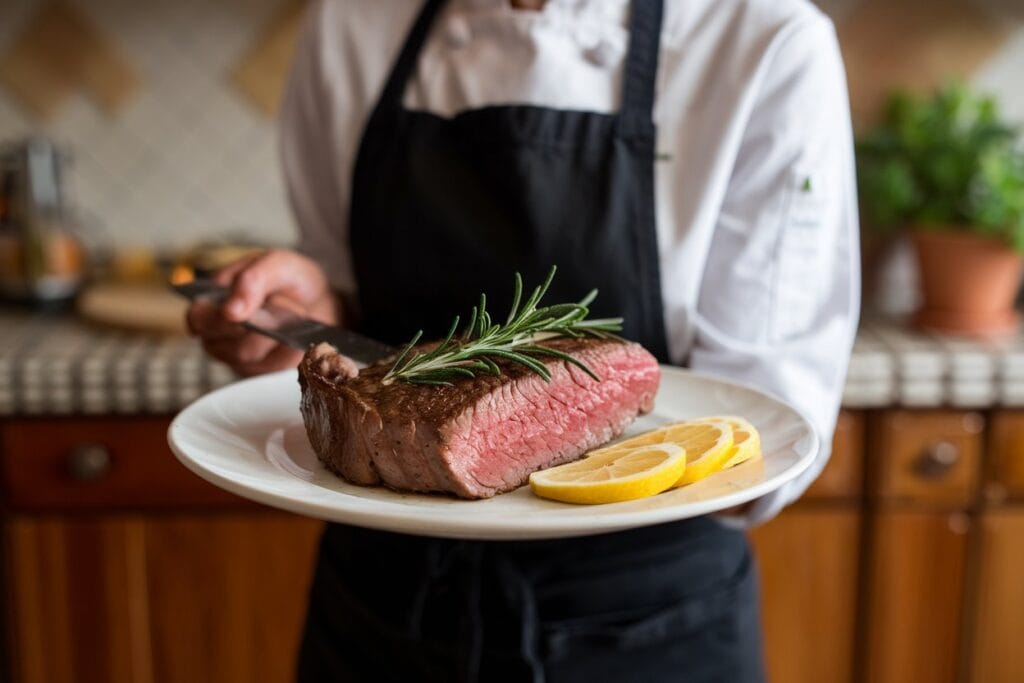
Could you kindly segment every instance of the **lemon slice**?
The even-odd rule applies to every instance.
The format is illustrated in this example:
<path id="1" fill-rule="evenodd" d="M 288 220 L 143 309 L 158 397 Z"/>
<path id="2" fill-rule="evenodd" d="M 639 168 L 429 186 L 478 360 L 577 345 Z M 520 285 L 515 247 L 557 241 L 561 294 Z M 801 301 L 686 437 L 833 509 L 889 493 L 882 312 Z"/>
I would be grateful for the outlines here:
<path id="1" fill-rule="evenodd" d="M 699 422 L 726 422 L 732 427 L 734 444 L 737 448 L 736 452 L 725 464 L 723 469 L 732 467 L 751 459 L 762 455 L 759 432 L 751 423 L 743 418 L 735 416 L 721 416 L 700 419 Z"/>
<path id="2" fill-rule="evenodd" d="M 531 489 L 538 496 L 569 503 L 596 504 L 620 502 L 654 495 L 672 487 L 683 474 L 687 466 L 686 450 L 675 444 L 650 444 L 633 448 L 617 449 L 601 454 L 595 454 L 581 460 L 534 473 L 529 478 Z"/>
<path id="3" fill-rule="evenodd" d="M 707 423 L 685 423 L 674 427 L 669 430 L 670 441 L 681 446 L 687 451 L 687 467 L 680 479 L 676 482 L 675 487 L 693 483 L 724 467 L 726 463 L 735 454 L 732 429 L 727 422 L 709 422 Z"/>
<path id="4" fill-rule="evenodd" d="M 625 441 L 592 452 L 591 457 L 620 453 L 632 449 L 646 446 L 676 444 L 687 451 L 687 466 L 684 473 L 674 486 L 680 486 L 695 482 L 722 468 L 735 455 L 731 425 L 724 421 L 712 421 L 707 419 L 679 423 L 660 428 Z"/>

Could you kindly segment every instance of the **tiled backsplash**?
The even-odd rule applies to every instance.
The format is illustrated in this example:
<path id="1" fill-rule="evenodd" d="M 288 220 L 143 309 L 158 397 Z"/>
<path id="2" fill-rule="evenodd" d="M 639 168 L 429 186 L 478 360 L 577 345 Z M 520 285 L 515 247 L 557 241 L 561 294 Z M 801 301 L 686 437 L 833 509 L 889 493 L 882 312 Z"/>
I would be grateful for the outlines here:
<path id="1" fill-rule="evenodd" d="M 105 113 L 85 91 L 76 92 L 44 122 L 6 89 L 0 86 L 0 142 L 40 131 L 65 144 L 74 157 L 68 182 L 71 199 L 88 229 L 120 245 L 176 246 L 238 235 L 277 243 L 290 241 L 295 233 L 279 175 L 274 124 L 265 111 L 277 83 L 253 84 L 252 76 L 266 70 L 268 80 L 279 77 L 263 66 L 239 72 L 262 39 L 274 42 L 270 50 L 280 52 L 282 35 L 279 24 L 295 17 L 289 7 L 302 0 L 0 0 L 0 61 L 7 55 L 40 11 L 61 1 L 70 3 L 75 14 L 87 20 L 138 75 L 139 83 L 114 113 Z M 957 37 L 958 25 L 992 26 L 974 31 L 970 48 L 975 82 L 999 94 L 1010 117 L 1024 122 L 1024 34 L 1020 22 L 1023 3 L 1016 0 L 822 0 L 818 3 L 836 20 L 841 40 L 851 41 L 850 27 L 866 14 L 883 26 L 888 12 L 918 12 L 912 31 Z M 938 75 L 927 71 L 955 69 L 961 62 L 954 56 L 936 61 L 926 54 L 934 43 L 909 34 L 884 48 L 894 52 L 894 59 L 921 65 L 919 85 L 932 83 Z M 843 44 L 852 72 L 858 67 L 865 81 L 874 82 L 874 75 L 851 63 L 866 51 L 863 46 Z M 854 106 L 862 95 L 854 81 Z M 934 3 L 942 12 L 928 10 Z"/>
<path id="2" fill-rule="evenodd" d="M 116 47 L 140 74 L 141 87 L 117 115 L 106 115 L 85 96 L 77 93 L 49 122 L 38 121 L 8 92 L 0 88 L 0 141 L 40 131 L 63 143 L 74 153 L 68 186 L 74 204 L 88 227 L 120 245 L 183 245 L 211 238 L 241 234 L 266 241 L 287 242 L 295 235 L 279 175 L 274 122 L 237 90 L 231 79 L 238 64 L 266 31 L 267 23 L 281 12 L 282 0 L 87 0 L 75 5 Z M 0 58 L 5 55 L 19 34 L 49 0 L 1 0 L 0 5 Z"/>

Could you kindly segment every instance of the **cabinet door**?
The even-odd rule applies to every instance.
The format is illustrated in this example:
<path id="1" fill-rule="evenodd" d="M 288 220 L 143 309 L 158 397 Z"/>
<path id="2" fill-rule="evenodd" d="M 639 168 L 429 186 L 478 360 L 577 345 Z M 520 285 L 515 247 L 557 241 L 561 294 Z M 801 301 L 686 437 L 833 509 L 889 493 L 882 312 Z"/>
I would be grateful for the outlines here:
<path id="1" fill-rule="evenodd" d="M 146 610 L 144 524 L 139 518 L 130 517 L 114 520 L 14 519 L 5 528 L 6 605 L 9 664 L 14 683 L 147 683 L 154 678 L 148 659 L 148 619 Z"/>
<path id="2" fill-rule="evenodd" d="M 804 494 L 803 501 L 834 500 L 855 500 L 863 495 L 864 449 L 864 431 L 865 417 L 863 413 L 843 410 L 838 416 L 833 441 L 831 456 L 824 470 Z"/>
<path id="3" fill-rule="evenodd" d="M 876 416 L 873 443 L 868 453 L 872 472 L 871 493 L 874 497 L 920 507 L 962 509 L 972 504 L 976 497 L 983 442 L 984 417 L 977 412 L 889 410 Z"/>
<path id="4" fill-rule="evenodd" d="M 866 651 L 864 680 L 874 683 L 904 683 L 908 681 L 927 681 L 931 683 L 955 683 L 961 661 L 960 643 L 968 519 L 963 513 L 925 512 L 885 508 L 877 512 L 872 524 L 867 587 L 868 602 L 864 636 Z"/>
<path id="5" fill-rule="evenodd" d="M 973 622 L 972 681 L 976 683 L 1018 683 L 1024 680 L 1024 657 L 1021 652 L 1024 629 L 1024 509 L 1018 508 L 985 513 L 981 519 L 981 536 L 976 589 L 976 609 Z"/>
<path id="6" fill-rule="evenodd" d="M 766 525 L 755 530 L 752 535 L 760 570 L 765 649 L 770 680 L 789 683 L 849 682 L 853 680 L 854 660 L 859 529 L 859 515 L 855 508 L 800 507 L 788 510 Z"/>
<path id="7" fill-rule="evenodd" d="M 0 425 L 0 489 L 6 510 L 18 513 L 91 510 L 95 512 L 161 510 L 179 511 L 190 507 L 207 511 L 213 508 L 255 511 L 259 506 L 207 483 L 186 469 L 168 449 L 166 436 L 170 418 L 161 416 L 121 417 L 43 418 L 5 419 Z"/>
<path id="8" fill-rule="evenodd" d="M 991 504 L 998 505 L 1010 500 L 1017 501 L 1024 499 L 1024 411 L 1000 411 L 993 416 L 990 449 L 988 456 L 986 478 L 986 497 Z"/>
<path id="9" fill-rule="evenodd" d="M 161 683 L 250 683 L 254 681 L 293 681 L 295 659 L 305 613 L 319 523 L 285 516 L 269 515 L 255 522 L 251 516 L 211 517 L 184 517 L 152 524 L 147 530 L 147 571 L 153 666 Z"/>
<path id="10" fill-rule="evenodd" d="M 104 516 L 81 519 L 25 517 L 9 520 L 5 528 L 5 567 L 7 587 L 7 626 L 12 677 L 14 683 L 165 683 L 217 681 L 291 681 L 319 522 L 278 514 L 187 517 Z"/>

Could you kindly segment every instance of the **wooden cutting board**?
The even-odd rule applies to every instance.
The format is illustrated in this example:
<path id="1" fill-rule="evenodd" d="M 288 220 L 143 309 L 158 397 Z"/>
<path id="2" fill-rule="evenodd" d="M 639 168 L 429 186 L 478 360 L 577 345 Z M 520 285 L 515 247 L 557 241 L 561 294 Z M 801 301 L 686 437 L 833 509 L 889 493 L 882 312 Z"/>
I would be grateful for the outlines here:
<path id="1" fill-rule="evenodd" d="M 97 324 L 135 331 L 161 334 L 182 335 L 187 333 L 185 318 L 188 302 L 172 292 L 162 283 L 105 283 L 91 286 L 80 295 L 77 301 L 77 308 L 80 315 L 86 319 Z"/>

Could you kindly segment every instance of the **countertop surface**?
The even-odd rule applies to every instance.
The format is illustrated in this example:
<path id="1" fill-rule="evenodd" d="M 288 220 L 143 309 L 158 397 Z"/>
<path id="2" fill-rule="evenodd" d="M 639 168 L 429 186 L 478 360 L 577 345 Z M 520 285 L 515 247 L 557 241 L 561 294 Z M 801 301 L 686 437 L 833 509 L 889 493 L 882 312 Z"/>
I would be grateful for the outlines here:
<path id="1" fill-rule="evenodd" d="M 0 415 L 109 414 L 167 414 L 175 412 L 202 394 L 238 379 L 228 367 L 207 357 L 195 340 L 179 336 L 164 336 L 113 330 L 88 324 L 70 315 L 31 314 L 15 309 L 0 309 Z M 896 406 L 977 408 L 1024 406 L 1024 335 L 994 342 L 941 337 L 912 331 L 894 321 L 868 320 L 862 325 L 853 352 L 842 404 L 849 409 Z"/>
<path id="2" fill-rule="evenodd" d="M 175 412 L 203 394 L 238 379 L 227 366 L 209 358 L 195 340 L 181 335 L 146 334 L 91 325 L 72 315 L 29 314 L 21 311 L 0 309 L 0 415 L 87 414 L 167 414 Z"/>

